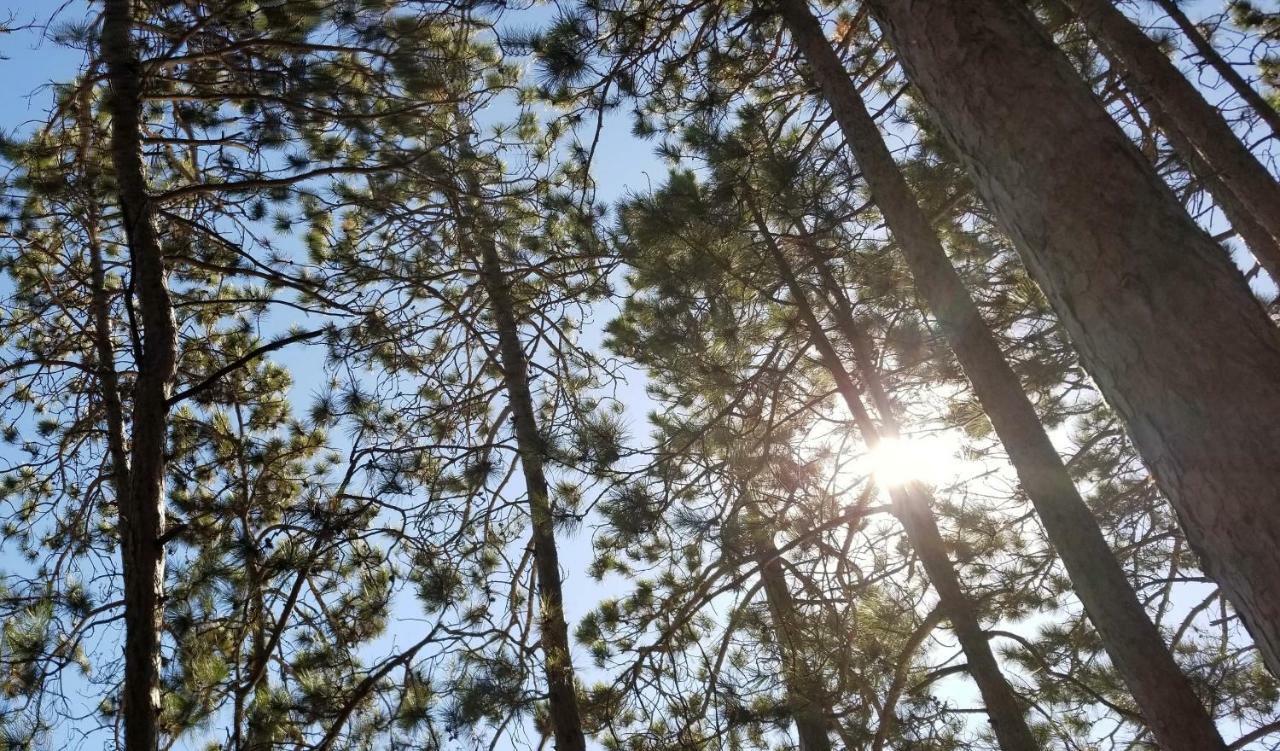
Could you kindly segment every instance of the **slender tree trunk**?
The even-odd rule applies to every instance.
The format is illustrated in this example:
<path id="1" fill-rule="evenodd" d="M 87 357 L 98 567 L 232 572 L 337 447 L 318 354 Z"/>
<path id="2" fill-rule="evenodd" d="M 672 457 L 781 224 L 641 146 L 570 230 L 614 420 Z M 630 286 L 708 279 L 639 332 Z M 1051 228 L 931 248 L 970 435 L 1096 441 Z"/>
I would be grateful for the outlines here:
<path id="1" fill-rule="evenodd" d="M 1189 540 L 1244 620 L 1271 671 L 1280 675 L 1280 516 L 1274 512 L 1280 493 L 1280 336 L 1218 246 L 1194 223 L 1024 7 L 1007 0 L 869 0 L 873 11 L 949 141 L 965 162 L 978 189 L 1010 235 L 1074 341 L 1083 362 L 1110 403 L 1125 420 L 1140 452 L 1177 511 Z"/>
<path id="2" fill-rule="evenodd" d="M 876 731 L 868 751 L 883 751 L 891 733 L 897 724 L 896 708 L 907 687 L 907 682 L 913 657 L 922 644 L 939 624 L 942 618 L 941 610 L 936 609 L 929 613 L 907 639 L 891 682 L 878 715 Z M 849 745 L 850 750 L 856 747 Z"/>
<path id="3" fill-rule="evenodd" d="M 1271 236 L 1273 242 L 1250 248 L 1274 279 L 1280 272 L 1280 185 L 1267 169 L 1244 145 L 1216 108 L 1209 104 L 1195 87 L 1144 32 L 1108 0 L 1066 0 L 1113 61 L 1118 62 L 1136 92 L 1145 100 L 1155 103 L 1168 125 L 1183 137 L 1174 141 L 1175 149 L 1182 140 L 1184 149 L 1189 144 L 1197 153 L 1182 153 L 1189 165 L 1200 164 L 1207 168 L 1216 184 L 1225 186 Z"/>
<path id="4" fill-rule="evenodd" d="M 1104 644 L 1160 742 L 1173 751 L 1224 748 L 1224 744 L 1212 720 L 1171 655 L 1158 629 L 1150 620 L 1041 423 L 1031 403 L 950 262 L 941 243 L 890 154 L 854 86 L 804 0 L 788 0 L 786 18 L 798 45 L 806 55 L 877 203 L 904 254 L 913 276 L 1002 442 L 1015 469 Z M 844 293 L 810 243 L 805 243 L 821 275 L 841 328 L 854 346 L 859 346 L 861 336 Z"/>
<path id="5" fill-rule="evenodd" d="M 586 746 L 575 683 L 554 530 L 554 523 L 543 459 L 544 447 L 537 423 L 528 377 L 528 364 L 519 332 L 519 325 L 508 281 L 496 243 L 487 231 L 482 230 L 479 245 L 483 283 L 489 296 L 498 331 L 500 363 L 511 410 L 531 516 L 531 535 L 540 607 L 541 642 L 549 697 L 549 708 L 557 751 L 585 751 Z"/>
<path id="6" fill-rule="evenodd" d="M 832 748 L 828 731 L 830 727 L 829 709 L 820 677 L 806 658 L 806 648 L 798 633 L 800 623 L 779 552 L 763 525 L 763 521 L 758 518 L 750 520 L 756 530 L 753 542 L 767 604 L 781 655 L 783 678 L 791 716 L 796 725 L 800 751 L 828 751 Z"/>
<path id="7" fill-rule="evenodd" d="M 1176 123 L 1166 114 L 1158 100 L 1135 91 L 1149 115 L 1153 125 L 1163 132 L 1188 169 L 1212 198 L 1238 236 L 1273 278 L 1278 269 L 1269 268 L 1261 259 L 1280 258 L 1280 242 L 1258 222 L 1249 209 L 1215 174 L 1186 136 L 1175 127 Z M 1044 0 L 1044 6 L 1050 17 L 1047 28 L 1051 35 L 1060 27 L 1074 18 L 1074 11 L 1062 0 Z M 1123 73 L 1125 67 L 1103 47 L 1102 51 L 1114 69 Z"/>
<path id="8" fill-rule="evenodd" d="M 974 605 L 962 588 L 931 510 L 931 494 L 921 483 L 909 483 L 887 487 L 894 511 L 939 598 L 939 607 L 950 622 L 967 660 L 968 670 L 978 687 L 994 732 L 1003 751 L 1029 751 L 1040 748 L 1012 689 L 1002 674 L 987 637 L 979 622 Z M 896 438 L 897 428 L 890 408 L 883 403 L 876 405 L 882 421 L 877 428 L 863 406 L 859 390 L 826 334 L 805 293 L 761 214 L 753 208 L 754 217 L 767 249 L 792 297 L 828 371 L 833 377 L 869 448 L 875 449 L 883 437 Z M 877 376 L 867 379 L 870 362 L 861 375 L 875 396 L 885 394 Z"/>
<path id="9" fill-rule="evenodd" d="M 1234 66 L 1223 58 L 1196 26 L 1173 0 L 1154 0 L 1175 23 L 1192 44 L 1198 54 L 1267 124 L 1276 136 L 1280 138 L 1280 113 L 1253 87 L 1244 78 Z"/>
<path id="10" fill-rule="evenodd" d="M 99 229 L 101 219 L 97 195 L 93 193 L 85 197 L 87 209 L 85 225 L 86 248 L 89 252 L 95 374 L 98 381 L 106 424 L 107 449 L 112 471 L 110 486 L 118 498 L 125 496 L 130 486 L 128 449 L 125 434 L 125 421 L 111 323 L 111 302 L 107 286 Z M 91 87 L 85 86 L 79 102 L 78 123 L 80 140 L 77 157 L 82 164 L 90 164 L 94 145 Z M 90 191 L 94 191 L 93 182 L 86 180 Z"/>
<path id="11" fill-rule="evenodd" d="M 160 681 L 160 643 L 164 578 L 163 536 L 165 529 L 164 484 L 168 397 L 176 372 L 176 328 L 163 259 L 153 220 L 153 212 L 145 180 L 141 146 L 142 70 L 132 39 L 132 0 L 106 0 L 102 23 L 101 48 L 110 87 L 107 105 L 111 118 L 111 157 L 115 169 L 119 204 L 131 259 L 131 282 L 139 313 L 141 350 L 136 357 L 137 376 L 134 383 L 131 456 L 128 493 L 118 499 L 124 591 L 125 657 L 123 701 L 125 744 L 128 751 L 154 751 L 159 743 Z"/>
<path id="12" fill-rule="evenodd" d="M 1280 258 L 1280 241 L 1273 237 L 1256 219 L 1248 207 L 1243 204 L 1234 193 L 1225 186 L 1181 132 L 1177 130 L 1155 100 L 1147 100 L 1144 104 L 1154 124 L 1162 131 L 1185 162 L 1187 167 L 1213 199 L 1229 223 L 1257 261 L 1275 281 L 1280 270 L 1268 265 L 1264 259 Z"/>

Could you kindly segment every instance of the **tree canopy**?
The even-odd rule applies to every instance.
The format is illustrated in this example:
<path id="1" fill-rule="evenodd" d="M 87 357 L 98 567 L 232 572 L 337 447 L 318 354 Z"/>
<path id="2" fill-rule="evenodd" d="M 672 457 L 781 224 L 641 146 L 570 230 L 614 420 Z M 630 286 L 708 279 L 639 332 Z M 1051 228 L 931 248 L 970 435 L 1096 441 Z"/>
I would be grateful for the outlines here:
<path id="1" fill-rule="evenodd" d="M 1269 749 L 1280 743 L 1280 463 L 1280 335 L 1277 325 L 1280 15 L 1263 3 L 1159 0 L 865 0 L 567 0 L 553 4 L 419 0 L 101 0 L 1 15 L 2 66 L 36 66 L 44 44 L 79 61 L 6 98 L 0 133 L 0 740 L 11 749 L 556 749 L 560 751 L 767 751 Z"/>

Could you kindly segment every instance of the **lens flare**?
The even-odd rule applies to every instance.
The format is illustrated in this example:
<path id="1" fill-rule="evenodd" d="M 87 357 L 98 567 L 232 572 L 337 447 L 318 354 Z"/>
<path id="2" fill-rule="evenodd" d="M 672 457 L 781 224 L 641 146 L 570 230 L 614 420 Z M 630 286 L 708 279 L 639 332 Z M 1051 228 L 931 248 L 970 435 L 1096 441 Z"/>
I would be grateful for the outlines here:
<path id="1" fill-rule="evenodd" d="M 885 439 L 868 455 L 866 468 L 880 486 L 887 488 L 901 486 L 914 481 L 930 485 L 935 485 L 955 476 L 964 462 L 958 455 L 958 445 L 952 445 L 938 437 L 930 437 Z"/>

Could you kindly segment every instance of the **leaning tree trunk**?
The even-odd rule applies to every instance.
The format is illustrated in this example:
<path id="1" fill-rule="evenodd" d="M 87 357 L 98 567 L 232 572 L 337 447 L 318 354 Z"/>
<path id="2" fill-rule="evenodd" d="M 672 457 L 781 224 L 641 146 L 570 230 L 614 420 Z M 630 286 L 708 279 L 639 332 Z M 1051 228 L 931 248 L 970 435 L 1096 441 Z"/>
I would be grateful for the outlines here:
<path id="1" fill-rule="evenodd" d="M 519 332 L 519 325 L 509 284 L 496 243 L 487 228 L 481 228 L 478 245 L 483 283 L 489 297 L 499 336 L 499 360 L 513 419 L 515 435 L 529 504 L 533 555 L 540 606 L 540 627 L 545 676 L 548 686 L 550 719 L 557 751 L 585 751 L 586 746 L 575 683 L 568 630 L 564 614 L 564 601 L 552 509 L 544 466 L 545 447 L 537 425 L 534 404 L 529 385 L 527 360 Z"/>
<path id="2" fill-rule="evenodd" d="M 1280 258 L 1280 242 L 1257 219 L 1248 206 L 1237 197 L 1218 177 L 1188 138 L 1175 127 L 1176 123 L 1163 110 L 1160 101 L 1136 91 L 1148 113 L 1153 125 L 1164 134 L 1187 168 L 1211 197 L 1240 239 L 1248 248 L 1261 267 L 1266 268 L 1273 279 L 1277 270 L 1259 259 Z M 1045 0 L 1045 8 L 1051 18 L 1046 27 L 1051 35 L 1059 27 L 1073 19 L 1074 13 L 1064 0 Z M 1103 51 L 1114 70 L 1123 71 L 1124 66 L 1103 47 Z"/>
<path id="3" fill-rule="evenodd" d="M 763 519 L 753 514 L 752 523 L 756 560 L 781 657 L 783 680 L 791 716 L 796 725 L 800 751 L 829 751 L 832 747 L 828 732 L 831 724 L 821 676 L 806 657 L 806 648 L 799 634 L 800 622 L 787 580 L 780 554 L 770 535 L 763 525 Z"/>
<path id="4" fill-rule="evenodd" d="M 1178 131 L 1199 154 L 1182 154 L 1189 166 L 1201 161 L 1219 184 L 1225 186 L 1271 236 L 1271 243 L 1251 248 L 1268 273 L 1280 284 L 1280 201 L 1280 185 L 1267 169 L 1241 141 L 1216 108 L 1209 104 L 1195 87 L 1144 32 L 1108 0 L 1065 0 L 1095 37 L 1109 58 L 1119 63 L 1135 91 L 1144 99 L 1155 103 L 1169 127 Z"/>
<path id="5" fill-rule="evenodd" d="M 1174 0 L 1154 0 L 1175 23 L 1192 44 L 1198 54 L 1267 124 L 1275 136 L 1280 137 L 1280 114 L 1254 87 L 1249 84 L 1235 67 L 1222 56 L 1188 18 Z"/>
<path id="6" fill-rule="evenodd" d="M 967 661 L 967 670 L 979 688 L 994 733 L 1002 751 L 1031 751 L 1039 748 L 1015 694 L 1000 669 L 986 633 L 981 627 L 974 604 L 962 588 L 931 509 L 932 495 L 919 481 L 887 487 L 895 516 L 899 520 L 939 599 L 939 607 L 950 622 Z M 755 221 L 777 270 L 794 301 L 827 370 L 835 381 L 838 389 L 869 447 L 874 450 L 883 437 L 897 437 L 897 427 L 890 410 L 882 403 L 877 405 L 881 425 L 874 424 L 862 403 L 859 389 L 827 335 L 792 269 L 761 214 L 752 208 Z M 874 395 L 884 395 L 878 378 L 867 363 L 861 374 Z"/>
<path id="7" fill-rule="evenodd" d="M 1280 336 L 1225 255 L 1188 215 L 1024 7 L 1009 0 L 870 0 L 871 7 L 918 90 L 1070 333 L 1085 365 L 1104 395 L 1123 418 L 1154 477 L 1170 497 L 1193 548 L 1239 612 L 1272 672 L 1280 675 L 1280 516 L 1275 513 L 1280 487 Z"/>
<path id="8" fill-rule="evenodd" d="M 1186 167 L 1199 181 L 1205 190 L 1212 198 L 1238 236 L 1251 252 L 1260 267 L 1265 268 L 1275 281 L 1277 270 L 1266 265 L 1261 259 L 1280 257 L 1280 241 L 1264 228 L 1245 204 L 1228 188 L 1224 185 L 1183 134 L 1175 128 L 1155 100 L 1147 100 L 1145 104 L 1153 124 L 1163 132 L 1179 155 L 1184 159 Z"/>
<path id="9" fill-rule="evenodd" d="M 132 440 L 127 494 L 117 499 L 121 540 L 125 627 L 123 708 L 125 747 L 131 751 L 155 751 L 159 742 L 160 684 L 160 641 L 164 576 L 163 538 L 165 527 L 164 487 L 166 430 L 169 394 L 176 371 L 176 328 L 163 258 L 153 221 L 153 211 L 145 179 L 141 145 L 142 70 L 132 38 L 132 0 L 109 0 L 105 3 L 101 35 L 101 49 L 110 86 L 106 104 L 111 118 L 111 156 L 116 175 L 117 193 L 130 256 L 131 283 L 136 297 L 142 349 L 135 358 L 137 371 L 133 391 Z"/>
<path id="10" fill-rule="evenodd" d="M 1012 463 L 1105 646 L 1139 704 L 1150 727 L 1165 747 L 1176 751 L 1224 748 L 1216 727 L 1169 652 L 1156 626 L 1151 622 L 1042 425 L 1032 405 L 949 260 L 942 245 L 899 170 L 847 73 L 804 0 L 785 0 L 784 17 L 821 86 L 881 212 L 903 252 L 915 280 L 1006 449 Z M 815 258 L 842 329 L 856 347 L 859 335 L 843 291 L 830 276 L 821 258 Z"/>

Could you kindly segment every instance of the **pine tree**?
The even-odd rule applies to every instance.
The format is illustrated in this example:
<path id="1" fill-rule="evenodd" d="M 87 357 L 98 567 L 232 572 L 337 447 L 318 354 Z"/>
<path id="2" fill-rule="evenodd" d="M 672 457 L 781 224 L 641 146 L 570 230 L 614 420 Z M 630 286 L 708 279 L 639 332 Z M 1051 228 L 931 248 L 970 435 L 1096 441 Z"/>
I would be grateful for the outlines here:
<path id="1" fill-rule="evenodd" d="M 21 137 L 1 139 L 3 313 L 0 317 L 0 735 L 13 748 L 43 748 L 72 734 L 111 747 L 297 748 L 604 747 L 618 751 L 1172 747 L 1246 747 L 1276 732 L 1277 682 L 1249 641 L 1269 600 L 1238 585 L 1270 581 L 1230 556 L 1236 542 L 1268 561 L 1265 429 L 1272 326 L 1195 223 L 1213 222 L 1208 192 L 1250 247 L 1272 241 L 1255 206 L 1229 188 L 1168 106 L 1130 82 L 1127 63 L 1053 2 L 1037 3 L 1059 50 L 1018 3 L 871 3 L 837 12 L 828 35 L 815 5 L 608 0 L 569 4 L 536 30 L 512 32 L 527 16 L 498 4 L 329 0 L 208 4 L 112 2 L 50 32 L 51 41 L 84 52 L 82 70 L 48 90 L 49 116 Z M 608 209 L 595 200 L 610 128 L 624 108 L 673 169 L 663 184 Z M 925 480 L 919 435 L 956 448 L 946 480 Z M 1268 14 L 1232 3 L 1267 76 Z M 648 436 L 629 435 L 630 388 L 643 381 L 653 405 Z M 1225 63 L 1208 36 L 1172 15 L 1211 68 Z M 1233 132 L 1248 116 L 1203 111 Z M 1235 512 L 1215 539 L 1196 525 Z M 1206 445 L 1231 470 L 1196 463 Z M 1045 90 L 1055 105 L 1027 108 Z"/>
<path id="2" fill-rule="evenodd" d="M 918 281 L 926 280 L 924 287 L 930 302 L 966 366 L 967 375 L 977 383 L 1027 487 L 1064 553 L 1072 558 L 1073 572 L 1088 592 L 1091 613 L 1109 620 L 1110 648 L 1134 652 L 1126 661 L 1131 681 L 1143 686 L 1150 714 L 1174 725 L 1185 720 L 1199 729 L 1193 734 L 1171 728 L 1162 735 L 1200 747 L 1218 734 L 1168 654 L 1118 566 L 1107 564 L 1114 559 L 1057 455 L 1019 383 L 988 336 L 985 323 L 977 315 L 909 191 L 828 43 L 810 16 L 805 28 L 806 56 L 825 55 L 826 75 L 819 78 L 825 85 L 839 87 L 837 117 L 865 172 L 870 168 L 872 199 L 878 199 L 894 233 L 917 240 L 905 245 Z M 610 48 L 626 65 L 640 65 L 626 57 L 631 46 L 644 47 L 630 36 L 632 29 L 620 21 Z M 726 99 L 710 73 L 697 83 L 709 108 Z M 693 87 L 673 74 L 671 86 L 683 96 Z M 1162 680 L 1148 680 L 1144 673 L 1153 665 L 1160 665 Z M 882 192 L 895 188 L 898 199 L 885 207 Z M 861 113 L 858 132 L 848 129 L 855 122 L 850 112 Z M 1089 589 L 1096 582 L 1108 582 L 1094 593 Z M 1078 541 L 1089 540 L 1087 554 Z M 855 28 L 856 20 L 843 28 Z M 724 70 L 736 70 L 726 62 Z M 1173 706 L 1164 706 L 1173 697 Z"/>
<path id="3" fill-rule="evenodd" d="M 1067 0 L 1079 17 L 1123 70 L 1138 93 L 1149 102 L 1173 136 L 1175 146 L 1184 140 L 1194 151 L 1184 154 L 1184 158 L 1200 167 L 1199 171 L 1212 177 L 1212 185 L 1224 186 L 1231 194 L 1218 199 L 1222 204 L 1242 204 L 1249 220 L 1263 226 L 1271 236 L 1271 243 L 1256 242 L 1250 247 L 1273 278 L 1280 269 L 1280 205 L 1280 184 L 1238 138 L 1222 116 L 1195 88 L 1145 33 L 1108 0 Z M 1180 14 L 1175 4 L 1165 3 Z"/>
<path id="4" fill-rule="evenodd" d="M 1268 429 L 1259 418 L 1274 399 L 1267 362 L 1278 352 L 1273 327 L 1209 238 L 1189 218 L 1045 37 L 1028 26 L 1035 22 L 1024 8 L 991 2 L 979 13 L 945 4 L 910 12 L 900 4 L 872 3 L 872 7 L 914 82 L 973 176 L 975 184 L 1008 229 L 1070 333 L 1095 381 L 1126 421 L 1139 449 L 1173 502 L 1191 542 L 1241 614 L 1272 669 L 1276 667 L 1267 567 L 1274 535 L 1257 524 L 1266 514 L 1252 507 L 1268 496 L 1265 488 L 1246 489 L 1265 475 L 1268 458 L 1256 455 Z M 988 66 L 970 66 L 962 80 L 949 78 L 943 55 L 958 54 L 975 44 L 986 44 Z M 1070 126 L 1017 104 L 1033 93 L 1053 97 L 1055 117 L 1070 118 Z M 934 43 L 926 48 L 914 44 L 927 23 Z M 974 116 L 971 97 L 983 97 L 981 123 Z M 946 29 L 951 41 L 943 52 L 938 29 Z M 1227 357 L 1235 365 L 1226 372 L 1214 365 Z M 1123 208 L 1101 197 L 1126 196 Z M 982 138 L 987 129 L 997 129 L 1000 137 Z M 1043 200 L 1056 195 L 1052 210 Z M 1231 530 L 1251 529 L 1243 538 Z M 1105 270 L 1095 262 L 1107 258 Z"/>
<path id="5" fill-rule="evenodd" d="M 1240 72 L 1215 49 L 1211 41 L 1188 17 L 1179 5 L 1173 0 L 1156 0 L 1157 5 L 1165 12 L 1191 44 L 1204 64 L 1211 67 L 1271 130 L 1273 134 L 1280 133 L 1280 113 L 1273 104 L 1268 102 L 1243 76 Z M 1247 16 L 1248 10 L 1244 3 L 1235 5 Z"/>
<path id="6" fill-rule="evenodd" d="M 1084 377 L 1063 329 L 1017 259 L 1016 253 L 972 190 L 950 152 L 923 112 L 915 108 L 907 112 L 919 130 L 920 144 L 904 166 L 920 196 L 934 217 L 951 216 L 938 224 L 940 234 L 1007 355 L 1049 429 L 1070 431 L 1072 442 L 1063 445 L 1065 463 L 1138 596 L 1203 703 L 1224 731 L 1238 720 L 1252 731 L 1270 724 L 1268 696 L 1272 684 L 1238 622 L 1223 623 L 1221 594 L 1193 592 L 1197 582 L 1208 582 L 1175 523 L 1173 514 L 1123 434 L 1119 421 Z M 1072 605 L 1043 632 L 1042 645 L 1024 643 L 1018 657 L 1037 680 L 1036 694 L 1043 702 L 1073 696 L 1054 715 L 1066 731 L 1083 710 L 1070 708 L 1071 702 L 1106 703 L 1114 722 L 1132 727 L 1139 737 L 1149 732 L 1134 711 L 1133 699 L 1078 606 Z M 1074 586 L 1054 562 L 1052 552 L 1036 548 L 1010 548 L 1030 555 L 1023 592 L 1035 591 L 1052 610 L 1074 598 Z M 957 423 L 977 438 L 991 433 L 977 404 L 960 402 L 951 406 Z M 1188 599 L 1205 602 L 1199 612 L 1184 616 L 1175 605 Z M 1085 737 L 1106 735 L 1098 723 L 1079 726 Z M 944 383 L 955 376 L 940 367 L 929 376 Z M 1031 539 L 1044 538 L 1036 528 Z"/>
<path id="7" fill-rule="evenodd" d="M 961 592 L 945 553 L 944 546 L 935 522 L 929 514 L 927 492 L 921 487 L 908 485 L 905 489 L 896 487 L 888 491 L 894 499 L 895 514 L 901 519 L 913 547 L 923 560 L 929 576 L 940 591 L 942 602 L 940 609 L 954 619 L 967 655 L 970 668 L 988 700 L 988 707 L 1002 744 L 1016 744 L 1017 726 L 1022 725 L 1028 747 L 1035 745 L 1020 716 L 1021 712 L 1003 679 L 972 611 L 972 605 Z M 861 406 L 860 390 L 841 365 L 825 333 L 808 307 L 800 306 L 800 310 L 818 350 L 823 353 L 822 366 L 834 378 L 857 420 L 858 425 L 872 443 L 879 440 L 881 429 L 876 427 Z M 742 178 L 728 177 L 723 184 L 742 184 Z M 695 246 L 693 253 L 707 254 L 716 252 Z M 676 236 L 688 242 L 689 232 L 676 231 Z"/>
<path id="8" fill-rule="evenodd" d="M 127 749 L 146 751 L 159 747 L 161 605 L 164 595 L 164 548 L 165 522 L 164 493 L 166 421 L 172 384 L 177 368 L 177 337 L 173 306 L 143 165 L 141 123 L 143 104 L 141 63 L 133 41 L 134 21 L 131 0 L 108 1 L 102 19 L 102 51 L 109 83 L 108 109 L 112 124 L 110 148 L 122 221 L 131 262 L 130 278 L 137 300 L 139 350 L 128 441 L 130 447 L 127 464 L 122 454 L 114 459 L 121 540 L 125 635 L 122 710 L 124 717 L 124 744 Z M 123 426 L 109 425 L 114 445 L 124 446 Z"/>
<path id="9" fill-rule="evenodd" d="M 869 188 L 903 250 L 917 283 L 939 320 L 1004 445 L 1049 534 L 1073 578 L 1085 604 L 1151 724 L 1166 745 L 1205 749 L 1222 745 L 1222 741 L 1137 601 L 1018 381 L 989 333 L 884 143 L 841 64 L 803 0 L 783 4 L 782 15 L 820 85 L 869 184 Z"/>
<path id="10" fill-rule="evenodd" d="M 498 358 L 509 406 L 529 504 L 531 544 L 536 572 L 539 601 L 541 646 L 549 697 L 549 712 L 557 749 L 585 751 L 585 742 L 564 611 L 564 598 L 554 526 L 555 522 L 549 486 L 544 467 L 544 448 L 529 384 L 529 369 L 510 283 L 503 265 L 492 223 L 474 204 L 470 206 L 459 205 L 459 241 L 474 242 L 469 252 L 479 256 L 479 266 L 498 336 Z M 478 191 L 478 183 L 472 182 L 468 187 L 473 193 Z"/>
<path id="11" fill-rule="evenodd" d="M 545 168 L 559 135 L 521 112 L 514 122 L 481 131 L 474 122 L 481 100 L 417 121 L 409 132 L 438 145 L 435 152 L 362 196 L 360 208 L 338 219 L 327 252 L 349 279 L 376 291 L 360 329 L 351 335 L 347 357 L 379 374 L 367 397 L 385 417 L 376 429 L 378 464 L 389 494 L 405 497 L 405 544 L 412 551 L 406 571 L 438 633 L 423 656 L 443 673 L 432 711 L 452 737 L 509 732 L 528 724 L 566 748 L 583 745 L 587 711 L 576 687 L 556 538 L 559 530 L 574 528 L 593 486 L 620 457 L 616 409 L 600 393 L 609 371 L 581 345 L 579 313 L 607 291 L 608 262 L 593 253 L 596 215 L 574 166 Z M 460 34 L 453 40 L 478 64 L 458 72 L 463 86 L 510 94 L 515 74 L 482 39 Z M 500 66 L 480 83 L 484 65 Z"/>
<path id="12" fill-rule="evenodd" d="M 321 745 L 371 732 L 381 722 L 367 713 L 370 691 L 408 656 L 396 653 L 366 671 L 353 656 L 386 622 L 371 617 L 339 636 L 311 615 L 329 599 L 374 612 L 386 605 L 388 584 L 376 549 L 348 540 L 349 550 L 337 552 L 333 518 L 347 523 L 381 510 L 341 492 L 324 509 L 302 509 L 336 479 L 321 475 L 298 487 L 276 483 L 281 495 L 242 501 L 235 519 L 210 499 L 201 480 L 169 476 L 181 513 L 162 536 L 154 525 L 135 536 L 128 518 L 143 482 L 147 508 L 162 510 L 167 467 L 191 465 L 204 447 L 176 440 L 225 423 L 227 403 L 252 414 L 250 387 L 228 395 L 224 385 L 257 368 L 268 354 L 304 342 L 346 347 L 352 326 L 363 323 L 362 289 L 318 252 L 334 211 L 361 203 L 361 194 L 342 182 L 352 175 L 371 179 L 433 148 L 400 137 L 408 113 L 430 113 L 442 88 L 458 81 L 425 74 L 464 23 L 431 5 L 391 15 L 383 5 L 316 2 L 279 8 L 245 5 L 210 15 L 195 6 L 113 3 L 100 39 L 90 26 L 70 26 L 63 39 L 88 51 L 86 75 L 59 90 L 54 118 L 30 140 L 5 144 L 16 196 L 4 236 L 11 252 L 4 266 L 14 282 L 12 316 L 5 322 L 7 419 L 28 457 L 7 466 L 7 497 L 32 512 L 10 517 L 7 538 L 20 541 L 31 564 L 7 581 L 6 619 L 24 632 L 25 646 L 4 656 L 15 675 L 12 723 L 25 742 L 40 742 L 56 716 L 94 717 L 93 708 L 51 708 L 39 699 L 67 667 L 79 664 L 100 691 L 100 721 L 138 749 L 197 730 L 202 720 L 232 712 L 228 742 L 237 748 L 261 745 L 268 717 L 273 737 L 315 737 Z M 228 530 L 283 512 L 302 520 L 283 560 L 250 548 L 278 537 L 242 539 L 233 550 L 253 576 L 248 581 L 224 574 Z M 277 398 L 266 410 L 277 423 L 245 427 L 241 445 L 253 445 L 260 432 L 297 430 L 298 451 L 319 451 L 315 433 L 292 427 Z M 114 673 L 115 653 L 88 649 L 122 607 L 127 616 L 126 670 Z M 205 597 L 197 608 L 160 607 L 162 544 L 169 546 L 177 568 L 168 585 Z M 271 663 L 231 635 L 256 633 L 269 640 L 267 619 L 279 640 L 293 633 L 311 643 L 285 641 Z M 306 587 L 268 616 L 281 562 L 304 565 L 288 586 Z M 249 462 L 226 454 L 201 470 L 205 481 Z M 101 565 L 120 534 L 129 553 L 122 568 Z M 280 310 L 322 319 L 305 329 L 281 325 Z M 179 644 L 177 633 L 219 633 L 218 644 Z M 273 237 L 300 229 L 315 254 Z M 349 470 L 355 478 L 370 470 L 368 453 L 358 451 Z M 313 700 L 283 711 L 290 691 L 313 692 Z M 234 604 L 206 596 L 223 586 L 242 593 Z M 289 659 L 309 667 L 304 681 L 285 676 Z M 141 593 L 137 569 L 153 588 L 150 602 Z M 51 414 L 38 425 L 26 416 L 31 409 Z M 450 105 L 484 92 L 461 90 Z M 102 198 L 120 195 L 119 213 Z M 218 631 L 227 616 L 243 625 Z M 120 597 L 118 571 L 132 596 Z M 124 675 L 123 701 L 113 684 Z"/>
<path id="13" fill-rule="evenodd" d="M 1040 747 L 1022 716 L 1023 712 L 1001 672 L 977 617 L 976 610 L 962 589 L 952 563 L 947 557 L 940 531 L 930 511 L 932 498 L 920 482 L 910 482 L 904 487 L 890 486 L 889 491 L 895 511 L 939 596 L 941 610 L 951 622 L 969 662 L 969 671 L 979 685 L 991 723 L 1003 749 L 1032 749 Z M 872 451 L 876 450 L 884 440 L 896 441 L 900 433 L 887 398 L 865 353 L 857 351 L 861 333 L 842 330 L 854 348 L 858 371 L 879 412 L 880 426 L 875 425 L 861 403 L 861 392 L 826 335 L 792 270 L 758 209 L 753 209 L 754 219 L 772 257 L 822 356 L 823 362 L 839 386 L 840 392 Z"/>

